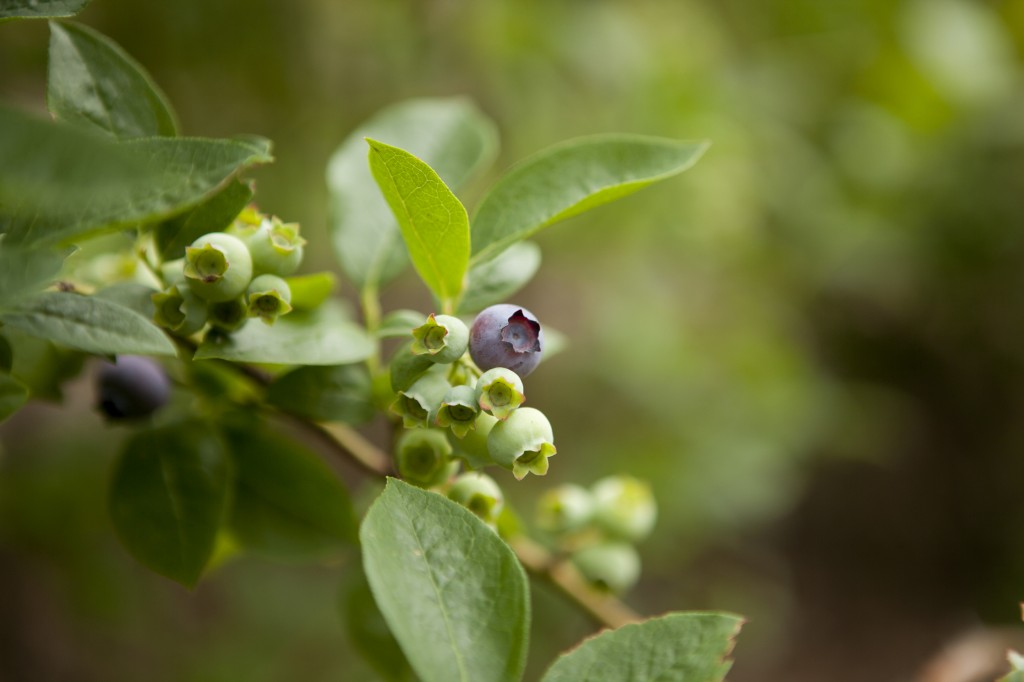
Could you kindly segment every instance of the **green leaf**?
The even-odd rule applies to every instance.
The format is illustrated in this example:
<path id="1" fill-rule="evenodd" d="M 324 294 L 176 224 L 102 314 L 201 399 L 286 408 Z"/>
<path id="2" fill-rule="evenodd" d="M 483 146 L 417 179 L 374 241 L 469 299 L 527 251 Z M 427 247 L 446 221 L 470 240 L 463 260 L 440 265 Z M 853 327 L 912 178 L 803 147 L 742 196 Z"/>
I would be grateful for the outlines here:
<path id="1" fill-rule="evenodd" d="M 149 138 L 117 142 L 82 129 L 53 122 L 46 122 L 0 108 L 0 233 L 7 233 L 8 244 L 19 243 L 23 245 L 65 242 L 89 234 L 165 219 L 202 202 L 248 166 L 271 161 L 267 141 L 214 140 L 190 138 Z"/>
<path id="2" fill-rule="evenodd" d="M 79 24 L 51 22 L 47 100 L 49 110 L 56 117 L 69 122 L 93 127 L 120 138 L 158 136 L 173 136 L 177 134 L 176 118 L 166 98 L 142 67 L 118 45 L 100 33 Z"/>
<path id="3" fill-rule="evenodd" d="M 734 646 L 734 639 L 743 623 L 743 618 L 728 614 L 691 612 L 672 614 L 605 632 L 586 640 L 575 649 L 561 656 L 542 678 L 542 682 L 602 682 L 610 680 L 617 682 L 648 682 L 655 679 L 664 682 L 720 682 L 729 670 L 731 662 L 726 659 Z"/>
<path id="4" fill-rule="evenodd" d="M 470 270 L 465 294 L 459 306 L 460 312 L 476 312 L 491 305 L 506 301 L 508 297 L 520 290 L 536 274 L 541 262 L 541 250 L 534 242 L 522 242 L 513 245 L 494 259 L 476 264 Z"/>
<path id="5" fill-rule="evenodd" d="M 175 355 L 175 348 L 165 335 L 151 322 L 135 311 L 104 299 L 69 293 L 44 292 L 26 301 L 15 310 L 4 314 L 2 319 L 5 324 L 41 338 L 56 342 L 85 352 L 105 355 L 132 354 Z"/>
<path id="6" fill-rule="evenodd" d="M 344 271 L 358 288 L 377 288 L 397 276 L 409 262 L 394 216 L 378 190 L 366 161 L 366 138 L 370 137 L 407 150 L 431 166 L 450 188 L 458 188 L 491 162 L 498 146 L 494 124 L 465 98 L 411 100 L 384 109 L 353 132 L 332 156 L 328 167 L 327 178 L 331 199 L 331 233 L 334 250 Z"/>
<path id="7" fill-rule="evenodd" d="M 5 235 L 0 235 L 0 309 L 4 308 L 28 295 L 44 288 L 56 279 L 67 253 L 49 249 L 28 249 L 6 243 Z"/>
<path id="8" fill-rule="evenodd" d="M 0 0 L 0 23 L 7 21 L 19 19 L 47 19 L 73 16 L 81 11 L 89 4 L 90 0 Z"/>
<path id="9" fill-rule="evenodd" d="M 327 300 L 334 289 L 336 284 L 336 276 L 332 273 L 327 271 L 305 275 L 288 277 L 284 278 L 291 291 L 291 305 L 297 310 L 311 310 L 317 308 Z"/>
<path id="10" fill-rule="evenodd" d="M 0 334 L 0 372 L 9 373 L 13 366 L 13 348 L 10 342 L 4 335 Z"/>
<path id="11" fill-rule="evenodd" d="M 185 422 L 142 431 L 131 437 L 116 463 L 110 495 L 110 507 L 113 523 L 122 542 L 135 558 L 155 571 L 188 586 L 196 584 L 213 551 L 215 539 L 225 513 L 229 487 L 229 465 L 223 446 L 213 431 L 201 421 Z"/>
<path id="12" fill-rule="evenodd" d="M 57 346 L 50 342 L 42 340 L 9 326 L 2 330 L 11 347 L 12 363 L 10 374 L 29 389 L 31 398 L 59 402 L 63 398 L 61 385 L 82 372 L 86 355 L 80 352 Z"/>
<path id="13" fill-rule="evenodd" d="M 339 421 L 357 425 L 368 421 L 374 416 L 374 409 L 370 376 L 364 363 L 347 365 L 314 367 L 301 367 L 278 377 L 267 389 L 266 401 L 286 412 L 318 421 Z"/>
<path id="14" fill-rule="evenodd" d="M 154 232 L 157 249 L 163 260 L 172 260 L 184 257 L 186 247 L 204 234 L 221 231 L 230 225 L 233 221 L 252 199 L 255 193 L 249 183 L 234 180 L 194 208 L 159 224 Z"/>
<path id="15" fill-rule="evenodd" d="M 356 522 L 347 491 L 334 474 L 317 456 L 293 440 L 266 427 L 263 422 L 254 419 L 230 425 L 226 435 L 236 468 L 236 487 L 229 523 L 232 534 L 247 549 L 278 558 L 315 558 L 336 553 L 355 542 Z"/>
<path id="16" fill-rule="evenodd" d="M 543 151 L 514 167 L 495 184 L 481 202 L 473 218 L 473 265 L 494 257 L 517 242 L 527 238 L 547 226 L 632 193 L 653 183 L 673 176 L 691 167 L 708 147 L 708 142 L 684 142 L 650 137 L 621 135 L 601 135 L 570 140 Z"/>
<path id="17" fill-rule="evenodd" d="M 4 421 L 15 412 L 28 400 L 29 394 L 28 388 L 23 384 L 5 372 L 0 372 L 0 422 Z"/>
<path id="18" fill-rule="evenodd" d="M 403 150 L 368 138 L 370 147 L 369 160 L 371 171 L 385 199 L 396 217 L 411 260 L 420 277 L 441 303 L 444 310 L 450 310 L 461 294 L 469 261 L 470 239 L 468 216 L 465 209 L 440 178 L 426 163 Z"/>
<path id="19" fill-rule="evenodd" d="M 374 600 L 365 574 L 358 565 L 352 567 L 348 578 L 339 593 L 339 610 L 347 633 L 357 653 L 387 682 L 415 682 L 415 677 L 406 658 L 388 627 Z"/>
<path id="20" fill-rule="evenodd" d="M 196 352 L 195 359 L 221 359 L 239 362 L 270 363 L 300 365 L 342 365 L 364 360 L 374 352 L 374 343 L 362 328 L 351 321 L 340 306 L 329 302 L 314 311 L 295 311 L 278 319 L 272 327 L 252 319 L 240 330 L 228 336 L 216 335 L 208 336 Z"/>
<path id="21" fill-rule="evenodd" d="M 411 352 L 412 339 L 407 343 L 402 345 L 395 352 L 389 364 L 391 386 L 394 391 L 402 391 L 410 387 L 413 383 L 434 366 L 432 359 L 426 354 L 416 355 Z"/>
<path id="22" fill-rule="evenodd" d="M 529 594 L 525 573 L 509 547 L 488 527 L 467 509 L 436 493 L 425 491 L 391 478 L 384 491 L 369 510 L 361 528 L 364 567 L 376 601 L 386 621 L 419 677 L 426 682 L 468 682 L 519 681 L 525 664 L 529 625 Z"/>
<path id="23" fill-rule="evenodd" d="M 156 290 L 148 286 L 132 281 L 123 281 L 111 285 L 97 291 L 94 296 L 117 304 L 130 309 L 134 311 L 148 320 L 152 320 L 155 312 L 155 307 L 152 300 L 152 295 Z"/>
<path id="24" fill-rule="evenodd" d="M 385 315 L 376 331 L 377 336 L 381 338 L 406 337 L 411 338 L 412 330 L 422 325 L 426 319 L 425 315 L 417 311 L 405 309 L 399 309 Z"/>

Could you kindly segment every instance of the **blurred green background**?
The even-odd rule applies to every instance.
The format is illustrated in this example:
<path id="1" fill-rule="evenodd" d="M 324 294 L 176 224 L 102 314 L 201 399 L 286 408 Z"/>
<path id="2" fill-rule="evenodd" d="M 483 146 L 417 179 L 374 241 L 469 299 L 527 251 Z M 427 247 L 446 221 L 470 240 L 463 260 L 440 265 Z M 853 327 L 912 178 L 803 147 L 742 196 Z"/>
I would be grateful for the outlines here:
<path id="1" fill-rule="evenodd" d="M 692 172 L 540 235 L 545 264 L 516 301 L 568 336 L 572 346 L 529 378 L 529 400 L 552 418 L 560 450 L 547 479 L 500 480 L 522 513 L 550 485 L 626 471 L 652 482 L 662 511 L 654 536 L 641 547 L 645 576 L 627 601 L 645 614 L 680 609 L 730 609 L 749 616 L 731 681 L 924 680 L 921 672 L 943 647 L 978 629 L 1002 638 L 1024 599 L 1023 481 L 1024 474 L 1024 3 L 1010 0 L 706 0 L 566 0 L 186 1 L 168 3 L 95 0 L 79 20 L 109 35 L 150 70 L 175 104 L 186 134 L 214 136 L 255 133 L 274 139 L 277 163 L 255 172 L 260 208 L 298 222 L 313 243 L 306 269 L 335 268 L 326 237 L 325 163 L 350 129 L 383 106 L 411 96 L 470 95 L 500 126 L 503 150 L 493 172 L 461 197 L 471 206 L 502 168 L 552 143 L 578 135 L 612 130 L 714 141 Z M 220 567 L 192 594 L 144 570 L 119 549 L 103 502 L 109 468 L 124 433 L 104 426 L 91 410 L 88 382 L 69 385 L 63 405 L 35 405 L 0 428 L 0 678 L 15 680 L 367 680 L 374 675 L 353 653 L 335 606 L 351 571 L 341 566 L 291 566 L 246 557 Z M 44 110 L 47 33 L 44 23 L 0 25 L 0 99 L 24 108 Z M 593 627 L 557 596 L 537 586 L 529 679 Z M 385 306 L 429 309 L 429 299 L 410 273 L 386 291 Z"/>

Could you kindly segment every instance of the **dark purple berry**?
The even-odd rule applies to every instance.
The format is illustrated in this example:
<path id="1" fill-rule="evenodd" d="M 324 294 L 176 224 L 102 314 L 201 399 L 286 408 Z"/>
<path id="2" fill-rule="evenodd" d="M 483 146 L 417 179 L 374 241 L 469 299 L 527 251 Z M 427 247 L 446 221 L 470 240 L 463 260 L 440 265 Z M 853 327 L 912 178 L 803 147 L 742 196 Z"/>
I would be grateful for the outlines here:
<path id="1" fill-rule="evenodd" d="M 480 369 L 485 371 L 497 367 L 504 367 L 523 377 L 530 373 L 540 361 L 544 344 L 543 331 L 535 316 L 524 308 L 509 304 L 498 304 L 485 309 L 476 317 L 471 328 L 469 348 L 472 359 Z"/>
<path id="2" fill-rule="evenodd" d="M 98 401 L 97 407 L 111 420 L 132 419 L 148 416 L 166 404 L 170 396 L 170 382 L 162 367 L 155 361 L 150 358 L 142 356 L 123 355 L 117 357 L 116 364 L 105 363 L 100 366 L 96 378 Z"/>

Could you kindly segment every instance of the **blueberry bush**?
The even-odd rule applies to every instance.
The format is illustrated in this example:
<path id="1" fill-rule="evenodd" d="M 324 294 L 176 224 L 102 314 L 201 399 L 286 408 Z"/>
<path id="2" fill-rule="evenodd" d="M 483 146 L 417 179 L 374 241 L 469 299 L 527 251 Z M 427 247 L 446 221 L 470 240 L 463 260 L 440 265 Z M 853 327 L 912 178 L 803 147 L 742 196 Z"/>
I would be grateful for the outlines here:
<path id="1" fill-rule="evenodd" d="M 585 487 L 567 483 L 545 491 L 535 515 L 518 515 L 502 489 L 534 484 L 563 458 L 580 457 L 530 396 L 525 378 L 565 347 L 558 323 L 513 302 L 540 265 L 539 247 L 528 239 L 553 224 L 677 175 L 697 162 L 707 144 L 622 134 L 571 139 L 525 160 L 501 176 L 470 214 L 455 193 L 494 160 L 495 126 L 472 102 L 461 98 L 409 100 L 385 109 L 354 131 L 329 161 L 330 239 L 339 266 L 358 292 L 360 315 L 335 295 L 332 272 L 301 273 L 307 244 L 299 226 L 265 211 L 246 173 L 273 160 L 270 141 L 252 136 L 217 139 L 181 136 L 174 109 L 143 67 L 105 36 L 68 19 L 88 3 L 74 0 L 1 1 L 0 21 L 50 19 L 47 102 L 53 121 L 0 106 L 0 420 L 90 367 L 98 415 L 131 431 L 110 475 L 109 516 L 125 549 L 148 569 L 191 588 L 229 551 L 309 562 L 348 553 L 359 557 L 369 595 L 363 619 L 383 618 L 387 629 L 353 643 L 383 678 L 440 681 L 519 680 L 526 664 L 531 617 L 529 577 L 548 582 L 607 630 L 553 661 L 543 680 L 721 680 L 742 618 L 727 613 L 675 612 L 645 620 L 619 600 L 641 577 L 636 544 L 650 534 L 658 512 L 648 484 L 623 473 Z M 433 311 L 383 310 L 379 293 L 411 264 L 433 299 Z M 364 513 L 323 457 L 340 455 L 387 484 Z M 380 434 L 357 429 L 373 420 L 387 424 Z"/>

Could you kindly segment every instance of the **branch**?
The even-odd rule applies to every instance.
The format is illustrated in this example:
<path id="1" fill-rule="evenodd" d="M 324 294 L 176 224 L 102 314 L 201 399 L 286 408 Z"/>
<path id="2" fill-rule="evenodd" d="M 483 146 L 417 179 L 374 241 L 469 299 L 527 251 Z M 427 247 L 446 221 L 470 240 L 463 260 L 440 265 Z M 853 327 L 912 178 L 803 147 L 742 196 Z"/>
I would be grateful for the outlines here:
<path id="1" fill-rule="evenodd" d="M 532 575 L 547 581 L 588 614 L 597 624 L 614 629 L 626 624 L 643 620 L 641 616 L 613 596 L 592 587 L 569 561 L 556 559 L 541 545 L 523 534 L 510 539 L 509 543 L 521 563 Z M 378 476 L 393 475 L 392 458 L 357 431 L 345 424 L 334 422 L 317 422 L 297 415 L 287 414 L 295 423 L 313 435 L 335 452 L 348 458 L 366 472 Z M 267 386 L 273 378 L 261 369 L 240 363 L 227 363 L 259 386 Z M 196 346 L 187 341 L 176 339 L 181 345 L 194 351 Z"/>
<path id="2" fill-rule="evenodd" d="M 620 600 L 608 593 L 600 591 L 592 587 L 571 563 L 565 560 L 558 560 L 542 546 L 525 535 L 519 535 L 508 542 L 525 568 L 533 575 L 549 582 L 589 614 L 596 623 L 614 629 L 633 622 L 639 622 L 644 619 Z"/>

